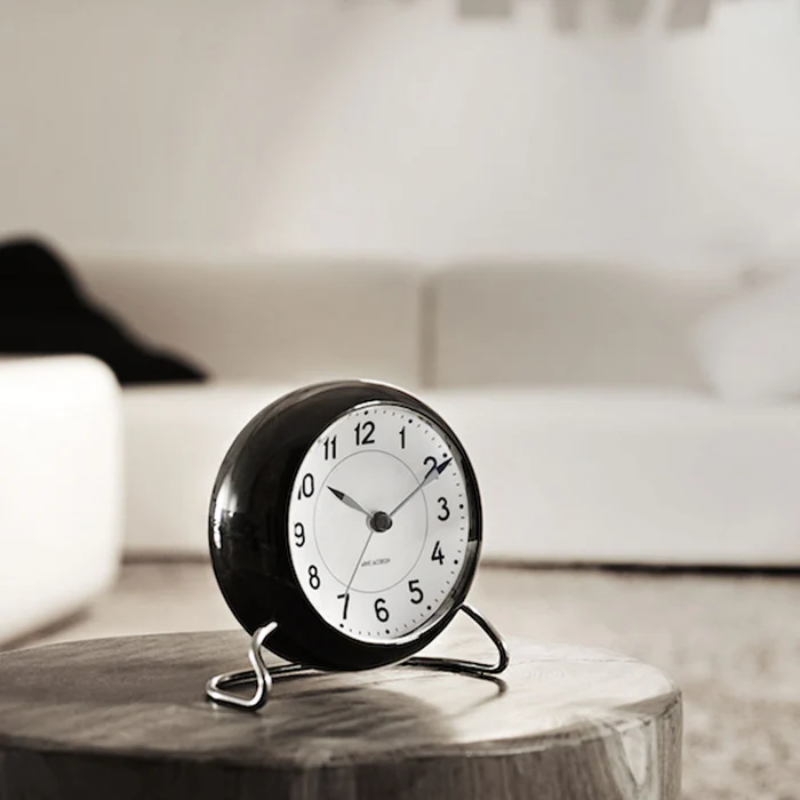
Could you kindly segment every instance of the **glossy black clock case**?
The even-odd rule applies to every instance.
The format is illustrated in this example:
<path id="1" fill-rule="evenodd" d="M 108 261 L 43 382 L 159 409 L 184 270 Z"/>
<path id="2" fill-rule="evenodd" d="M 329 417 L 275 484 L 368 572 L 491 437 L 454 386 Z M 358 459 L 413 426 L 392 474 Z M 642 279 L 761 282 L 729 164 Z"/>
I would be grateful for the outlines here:
<path id="1" fill-rule="evenodd" d="M 209 541 L 214 572 L 226 602 L 242 626 L 251 633 L 272 620 L 279 624 L 265 646 L 287 660 L 323 669 L 366 669 L 405 660 L 432 641 L 449 623 L 468 594 L 478 561 L 481 538 L 481 504 L 476 478 L 466 453 L 452 430 L 439 415 L 415 397 L 392 386 L 364 381 L 339 381 L 313 385 L 288 394 L 258 413 L 236 438 L 223 461 L 212 494 L 209 518 Z M 397 403 L 428 417 L 446 434 L 465 477 L 465 492 L 471 512 L 464 568 L 448 599 L 434 619 L 416 633 L 399 642 L 371 643 L 355 640 L 332 627 L 318 615 L 298 585 L 289 552 L 288 531 L 289 502 L 296 473 L 306 452 L 328 425 L 351 408 L 377 401 Z"/>

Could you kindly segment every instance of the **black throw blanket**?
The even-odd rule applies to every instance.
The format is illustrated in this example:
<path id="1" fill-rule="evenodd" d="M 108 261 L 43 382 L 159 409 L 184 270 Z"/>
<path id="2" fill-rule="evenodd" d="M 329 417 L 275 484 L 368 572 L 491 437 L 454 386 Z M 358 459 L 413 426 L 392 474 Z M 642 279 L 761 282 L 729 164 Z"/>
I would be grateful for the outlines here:
<path id="1" fill-rule="evenodd" d="M 205 376 L 194 366 L 164 353 L 151 351 L 139 342 L 106 312 L 96 307 L 84 297 L 78 284 L 59 255 L 45 245 L 35 240 L 16 240 L 0 246 L 0 354 L 56 354 L 79 353 L 97 357 L 109 365 L 122 385 L 204 380 Z"/>

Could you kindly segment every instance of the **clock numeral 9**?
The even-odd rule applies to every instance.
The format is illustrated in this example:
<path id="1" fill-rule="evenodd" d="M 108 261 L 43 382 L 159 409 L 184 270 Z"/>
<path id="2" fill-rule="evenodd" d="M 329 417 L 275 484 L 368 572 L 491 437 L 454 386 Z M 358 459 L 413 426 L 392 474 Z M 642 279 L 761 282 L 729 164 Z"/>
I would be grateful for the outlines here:
<path id="1" fill-rule="evenodd" d="M 312 589 L 316 590 L 320 588 L 321 581 L 319 576 L 318 569 L 315 565 L 310 565 L 308 570 L 309 576 L 309 584 Z"/>
<path id="2" fill-rule="evenodd" d="M 419 579 L 415 579 L 408 582 L 408 587 L 412 596 L 411 603 L 417 605 L 423 602 L 424 597 L 424 593 L 419 587 Z"/>
<path id="3" fill-rule="evenodd" d="M 304 546 L 306 539 L 305 532 L 303 524 L 298 522 L 294 524 L 294 535 L 296 542 L 296 546 L 299 548 Z"/>
<path id="4" fill-rule="evenodd" d="M 437 515 L 437 519 L 441 521 L 447 521 L 450 517 L 450 511 L 445 497 L 439 497 L 437 501 L 441 507 L 441 512 Z"/>
<path id="5" fill-rule="evenodd" d="M 374 444 L 376 443 L 373 437 L 375 429 L 375 424 L 371 421 L 366 421 L 362 423 L 358 423 L 355 427 L 356 446 Z"/>
<path id="6" fill-rule="evenodd" d="M 431 561 L 437 561 L 442 566 L 444 562 L 444 555 L 441 549 L 440 545 L 440 541 L 436 541 L 431 557 Z"/>
<path id="7" fill-rule="evenodd" d="M 390 615 L 388 609 L 385 604 L 385 600 L 382 598 L 378 598 L 375 602 L 374 606 L 377 619 L 381 622 L 384 622 L 388 621 Z"/>
<path id="8" fill-rule="evenodd" d="M 313 474 L 307 473 L 303 478 L 298 491 L 298 499 L 309 498 L 314 494 L 315 487 Z"/>

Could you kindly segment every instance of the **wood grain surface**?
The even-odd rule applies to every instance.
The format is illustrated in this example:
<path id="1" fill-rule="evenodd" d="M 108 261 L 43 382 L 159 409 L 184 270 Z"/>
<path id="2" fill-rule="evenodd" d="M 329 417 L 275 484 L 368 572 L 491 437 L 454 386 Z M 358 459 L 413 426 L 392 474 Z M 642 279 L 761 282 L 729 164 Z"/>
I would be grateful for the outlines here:
<path id="1" fill-rule="evenodd" d="M 204 700 L 203 684 L 214 673 L 245 667 L 246 635 L 235 631 L 101 639 L 0 653 L 0 800 L 214 799 L 325 800 L 405 799 L 464 800 L 677 800 L 680 793 L 681 706 L 679 690 L 665 674 L 642 663 L 607 652 L 568 646 L 545 646 L 511 640 L 512 663 L 500 681 L 401 667 L 355 673 L 323 674 L 277 681 L 271 703 L 257 715 L 218 708 Z M 457 643 L 467 652 L 486 647 L 481 640 L 466 638 Z"/>

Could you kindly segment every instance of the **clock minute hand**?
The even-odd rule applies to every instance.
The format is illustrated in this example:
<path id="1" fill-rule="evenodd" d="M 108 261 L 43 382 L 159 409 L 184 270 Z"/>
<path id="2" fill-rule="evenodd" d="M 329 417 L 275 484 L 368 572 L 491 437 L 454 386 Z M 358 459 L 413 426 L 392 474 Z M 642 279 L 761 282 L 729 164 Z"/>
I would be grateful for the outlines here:
<path id="1" fill-rule="evenodd" d="M 398 511 L 420 491 L 433 481 L 439 477 L 452 461 L 451 457 L 441 464 L 433 467 L 428 472 L 422 482 L 394 508 L 388 515 L 392 519 L 394 514 Z"/>
<path id="2" fill-rule="evenodd" d="M 369 517 L 370 513 L 365 509 L 355 500 L 347 494 L 328 485 L 328 487 L 335 497 L 349 507 L 362 513 Z"/>

